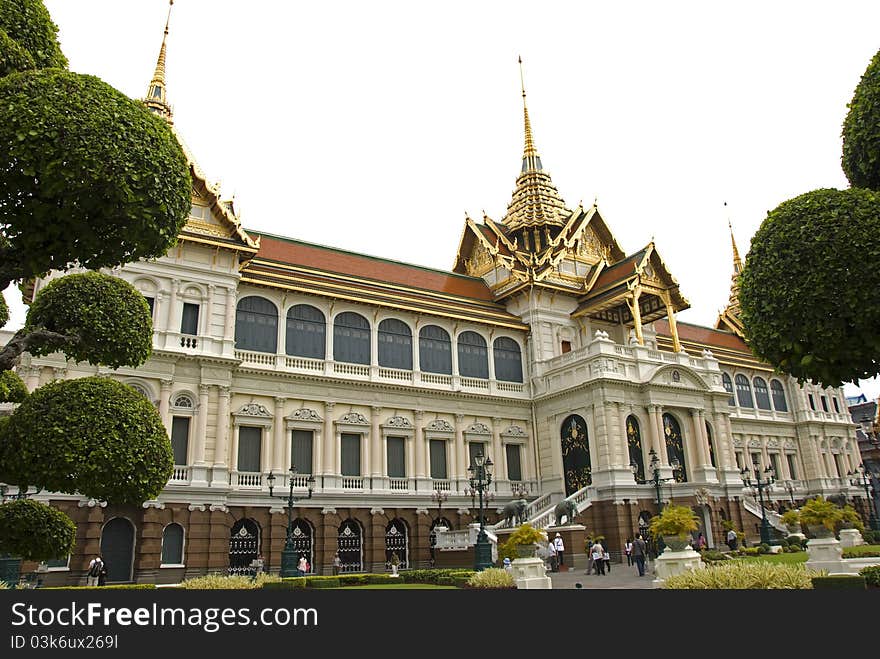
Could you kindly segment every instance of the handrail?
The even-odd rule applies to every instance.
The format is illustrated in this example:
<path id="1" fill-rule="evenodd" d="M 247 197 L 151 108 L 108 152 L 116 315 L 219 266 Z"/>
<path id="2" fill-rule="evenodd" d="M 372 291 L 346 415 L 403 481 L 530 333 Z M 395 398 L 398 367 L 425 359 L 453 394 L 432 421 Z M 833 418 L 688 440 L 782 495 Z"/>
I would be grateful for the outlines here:
<path id="1" fill-rule="evenodd" d="M 788 534 L 788 527 L 783 523 L 780 515 L 771 509 L 765 507 L 764 510 L 767 520 L 773 527 L 782 532 Z M 743 504 L 747 511 L 759 518 L 762 517 L 760 504 L 755 500 L 754 495 L 749 494 L 742 497 Z"/>

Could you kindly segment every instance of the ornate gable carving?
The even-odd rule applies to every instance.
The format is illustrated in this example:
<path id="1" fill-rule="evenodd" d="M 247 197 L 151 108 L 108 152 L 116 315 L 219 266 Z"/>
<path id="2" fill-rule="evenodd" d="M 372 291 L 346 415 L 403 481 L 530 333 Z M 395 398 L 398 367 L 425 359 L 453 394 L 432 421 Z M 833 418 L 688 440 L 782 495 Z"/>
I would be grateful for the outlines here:
<path id="1" fill-rule="evenodd" d="M 369 425 L 368 421 L 361 413 L 351 412 L 344 415 L 339 419 L 337 423 L 351 424 L 356 425 Z"/>
<path id="2" fill-rule="evenodd" d="M 491 430 L 484 424 L 480 422 L 475 422 L 467 428 L 465 432 L 469 433 L 480 434 L 491 434 Z"/>
<path id="3" fill-rule="evenodd" d="M 427 424 L 426 429 L 430 431 L 453 432 L 454 430 L 453 426 L 445 420 L 441 419 L 436 419 Z"/>
<path id="4" fill-rule="evenodd" d="M 266 407 L 257 403 L 249 403 L 242 406 L 234 415 L 239 416 L 245 416 L 271 418 L 273 416 Z"/>
<path id="5" fill-rule="evenodd" d="M 297 409 L 286 418 L 290 420 L 301 421 L 322 422 L 323 418 L 314 410 L 307 408 Z"/>
<path id="6" fill-rule="evenodd" d="M 394 416 L 387 419 L 385 424 L 386 426 L 405 429 L 412 429 L 413 427 L 412 423 L 406 418 L 401 416 Z"/>
<path id="7" fill-rule="evenodd" d="M 525 437 L 526 433 L 524 429 L 518 425 L 512 425 L 503 432 L 504 435 L 516 437 Z"/>

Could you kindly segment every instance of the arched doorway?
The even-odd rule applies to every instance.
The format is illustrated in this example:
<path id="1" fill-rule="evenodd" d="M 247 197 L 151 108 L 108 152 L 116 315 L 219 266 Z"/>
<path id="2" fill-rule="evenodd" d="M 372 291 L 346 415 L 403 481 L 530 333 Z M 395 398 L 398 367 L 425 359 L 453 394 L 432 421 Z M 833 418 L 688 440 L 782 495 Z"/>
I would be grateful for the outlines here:
<path id="1" fill-rule="evenodd" d="M 444 527 L 449 530 L 454 530 L 449 520 L 444 517 L 438 517 L 432 521 L 429 539 L 430 541 L 430 550 L 431 566 L 433 567 L 436 560 L 436 550 L 435 548 L 437 540 L 437 527 L 440 526 Z"/>
<path id="2" fill-rule="evenodd" d="M 683 438 L 679 424 L 676 418 L 670 414 L 664 412 L 662 419 L 668 460 L 671 465 L 674 459 L 677 460 L 681 468 L 674 472 L 676 482 L 687 482 L 687 470 L 683 445 Z"/>
<path id="3" fill-rule="evenodd" d="M 297 557 L 304 555 L 307 559 L 314 573 L 315 567 L 313 552 L 313 534 L 311 526 L 307 521 L 297 517 L 292 524 L 292 544 Z"/>
<path id="4" fill-rule="evenodd" d="M 360 525 L 357 521 L 350 519 L 342 523 L 339 528 L 338 537 L 338 549 L 341 562 L 340 572 L 358 572 L 363 571 L 363 535 Z"/>
<path id="5" fill-rule="evenodd" d="M 115 517 L 106 523 L 102 529 L 100 545 L 101 556 L 107 568 L 107 583 L 132 581 L 134 550 L 134 537 L 135 531 L 134 526 L 128 519 L 121 517 Z"/>
<path id="6" fill-rule="evenodd" d="M 396 553 L 399 560 L 398 569 L 406 569 L 408 566 L 408 531 L 405 522 L 397 518 L 391 521 L 386 528 L 385 543 L 385 562 L 387 570 L 391 568 L 391 562 L 392 554 Z"/>
<path id="7" fill-rule="evenodd" d="M 566 493 L 566 497 L 591 484 L 591 462 L 586 422 L 578 415 L 570 415 L 563 422 L 561 428 L 561 443 Z"/>
<path id="8" fill-rule="evenodd" d="M 238 575 L 252 575 L 253 569 L 250 563 L 260 556 L 260 538 L 261 534 L 259 525 L 253 519 L 245 518 L 237 521 L 231 529 L 229 547 L 229 574 Z"/>

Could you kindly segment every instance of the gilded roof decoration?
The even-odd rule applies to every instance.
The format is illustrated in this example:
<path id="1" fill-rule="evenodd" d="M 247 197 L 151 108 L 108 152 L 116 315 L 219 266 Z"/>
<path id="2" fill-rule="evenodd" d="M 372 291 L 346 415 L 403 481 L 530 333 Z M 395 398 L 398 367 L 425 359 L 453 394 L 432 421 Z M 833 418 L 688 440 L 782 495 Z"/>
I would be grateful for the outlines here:
<path id="1" fill-rule="evenodd" d="M 733 273 L 731 279 L 731 286 L 728 304 L 726 307 L 719 315 L 715 325 L 716 329 L 725 329 L 734 333 L 743 338 L 745 337 L 744 327 L 741 320 L 741 310 L 739 296 L 739 278 L 742 271 L 742 264 L 735 240 L 731 225 L 729 222 L 733 257 Z"/>

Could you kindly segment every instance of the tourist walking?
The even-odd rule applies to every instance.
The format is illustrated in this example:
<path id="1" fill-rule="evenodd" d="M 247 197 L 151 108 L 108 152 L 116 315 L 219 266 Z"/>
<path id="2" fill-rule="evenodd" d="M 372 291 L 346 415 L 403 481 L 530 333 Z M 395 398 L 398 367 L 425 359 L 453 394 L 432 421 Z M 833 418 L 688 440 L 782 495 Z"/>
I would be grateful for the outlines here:
<path id="1" fill-rule="evenodd" d="M 604 548 L 600 542 L 596 540 L 590 549 L 590 553 L 596 575 L 605 575 L 604 564 L 605 566 L 604 557 Z"/>
<path id="2" fill-rule="evenodd" d="M 631 538 L 627 538 L 624 545 L 624 553 L 626 557 L 628 567 L 629 566 L 633 565 L 632 555 L 633 543 Z"/>
<path id="3" fill-rule="evenodd" d="M 731 551 L 735 551 L 737 547 L 737 534 L 735 530 L 731 528 L 727 534 L 727 544 Z"/>
<path id="4" fill-rule="evenodd" d="M 554 541 L 550 540 L 548 543 L 548 559 L 551 572 L 558 572 L 558 559 L 555 547 Z"/>
<path id="5" fill-rule="evenodd" d="M 553 544 L 557 559 L 558 565 L 559 567 L 564 566 L 564 543 L 561 534 L 557 532 L 553 541 Z"/>
<path id="6" fill-rule="evenodd" d="M 101 556 L 97 556 L 90 561 L 87 571 L 87 586 L 98 586 L 98 582 L 101 570 L 104 564 Z"/>
<path id="7" fill-rule="evenodd" d="M 98 576 L 97 586 L 101 587 L 106 585 L 106 579 L 108 574 L 108 570 L 106 564 L 102 562 Z"/>
<path id="8" fill-rule="evenodd" d="M 635 563 L 640 577 L 645 575 L 645 562 L 647 551 L 647 546 L 640 533 L 638 533 L 632 545 L 632 559 Z"/>
<path id="9" fill-rule="evenodd" d="M 332 567 L 334 576 L 340 573 L 341 564 L 342 565 L 340 556 L 337 550 L 333 558 Z"/>
<path id="10" fill-rule="evenodd" d="M 608 574 L 612 573 L 611 572 L 611 556 L 607 549 L 603 547 L 603 557 L 604 567 Z"/>

